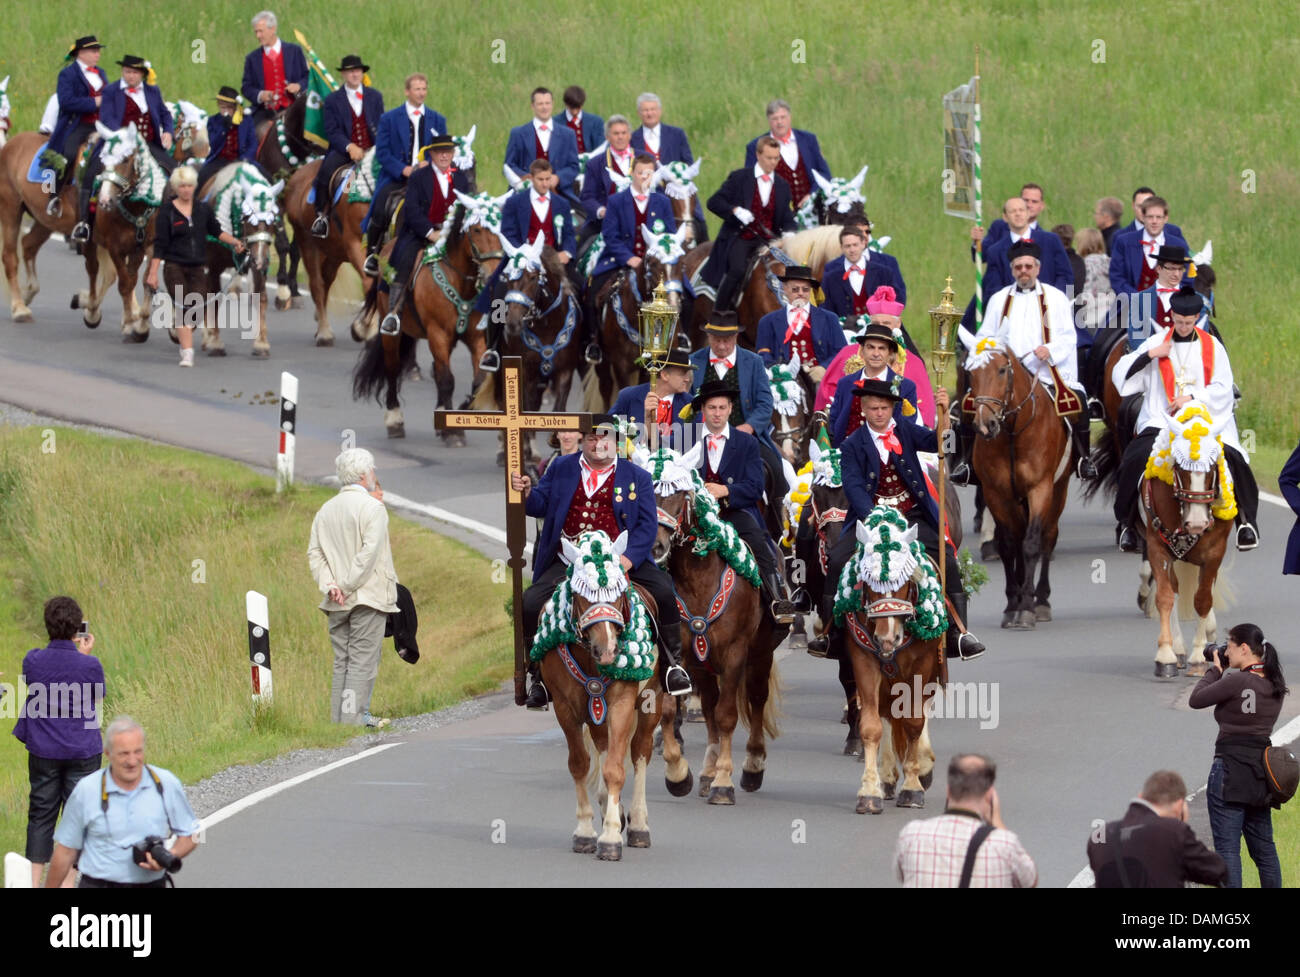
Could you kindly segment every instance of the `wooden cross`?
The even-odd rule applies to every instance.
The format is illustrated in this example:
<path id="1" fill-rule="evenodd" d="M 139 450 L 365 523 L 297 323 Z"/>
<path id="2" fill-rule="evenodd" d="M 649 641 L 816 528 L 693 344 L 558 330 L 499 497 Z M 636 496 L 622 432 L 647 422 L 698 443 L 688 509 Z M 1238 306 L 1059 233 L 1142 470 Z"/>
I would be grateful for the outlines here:
<path id="1" fill-rule="evenodd" d="M 587 413 L 525 413 L 522 408 L 522 357 L 503 357 L 504 411 L 451 411 L 438 409 L 434 413 L 435 430 L 458 428 L 505 431 L 506 534 L 509 557 L 507 564 L 512 572 L 515 651 L 515 703 L 521 706 L 525 700 L 526 656 L 522 606 L 524 557 L 523 551 L 527 541 L 527 521 L 522 494 L 511 486 L 511 473 L 523 473 L 523 439 L 536 431 L 578 431 L 591 425 L 591 415 Z"/>

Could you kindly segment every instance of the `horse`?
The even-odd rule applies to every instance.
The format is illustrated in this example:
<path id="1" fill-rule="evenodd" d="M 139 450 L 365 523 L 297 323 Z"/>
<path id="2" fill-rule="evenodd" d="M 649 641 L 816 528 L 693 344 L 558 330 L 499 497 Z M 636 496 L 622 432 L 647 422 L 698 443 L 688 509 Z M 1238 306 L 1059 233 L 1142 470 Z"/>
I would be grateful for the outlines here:
<path id="1" fill-rule="evenodd" d="M 767 369 L 773 399 L 772 430 L 771 436 L 781 454 L 797 471 L 809 461 L 809 446 L 814 420 L 813 405 L 816 391 L 800 367 L 800 362 L 796 352 L 788 363 L 777 363 Z"/>
<path id="2" fill-rule="evenodd" d="M 719 518 L 717 505 L 692 463 L 698 456 L 702 441 L 683 457 L 664 447 L 641 461 L 654 477 L 660 524 L 651 555 L 674 579 L 681 620 L 685 664 L 702 699 L 708 742 L 698 793 L 713 805 L 734 805 L 732 741 L 738 718 L 750 729 L 740 787 L 750 793 L 762 787 L 767 754 L 765 736 L 778 736 L 773 696 L 777 683 L 773 654 L 787 633 L 762 606 L 759 571 L 753 557 L 732 526 Z"/>
<path id="3" fill-rule="evenodd" d="M 1067 422 L 1056 413 L 1054 396 L 1020 362 L 1016 356 L 992 338 L 980 339 L 966 364 L 975 405 L 975 426 L 978 433 L 972 453 L 972 466 L 984 489 L 984 498 L 996 524 L 995 539 L 1005 572 L 1007 603 L 1000 626 L 1020 630 L 1033 629 L 1039 621 L 1051 621 L 1049 567 L 1059 531 L 1058 521 L 1064 508 L 1075 454 Z M 1035 589 L 1034 577 L 1041 560 L 1041 575 Z"/>
<path id="4" fill-rule="evenodd" d="M 173 144 L 169 154 L 180 164 L 192 165 L 198 170 L 211 152 L 206 129 L 207 113 L 193 103 L 183 100 L 167 103 L 173 118 Z"/>
<path id="5" fill-rule="evenodd" d="M 1179 565 L 1199 566 L 1193 603 L 1198 622 L 1192 649 L 1198 650 L 1215 639 L 1214 588 L 1237 508 L 1221 440 L 1211 434 L 1216 423 L 1204 405 L 1194 401 L 1184 406 L 1154 442 L 1140 492 L 1147 551 L 1155 587 L 1155 603 L 1161 619 L 1154 673 L 1157 678 L 1172 678 L 1185 663 L 1190 675 L 1204 674 L 1205 662 L 1188 660 L 1180 627 L 1171 629 L 1171 617 L 1180 587 Z"/>
<path id="6" fill-rule="evenodd" d="M 637 383 L 642 372 L 640 360 L 639 308 L 649 300 L 657 283 L 664 283 L 670 306 L 680 309 L 682 286 L 679 267 L 689 229 L 688 224 L 680 224 L 675 233 L 653 233 L 643 225 L 641 231 L 647 249 L 638 269 L 623 268 L 605 284 L 594 303 L 599 319 L 599 335 L 605 356 L 592 373 L 599 401 L 595 406 L 606 411 L 622 389 Z"/>
<path id="7" fill-rule="evenodd" d="M 450 409 L 455 386 L 449 358 L 457 341 L 467 345 L 472 362 L 477 363 L 485 348 L 484 334 L 470 323 L 473 301 L 504 255 L 495 220 L 500 201 L 485 193 L 471 197 L 457 192 L 458 201 L 448 215 L 436 260 L 428 264 L 428 275 L 420 265 L 407 295 L 411 314 L 404 316 L 401 336 L 372 335 L 354 371 L 353 395 L 356 400 L 378 395 L 385 384 L 385 424 L 389 438 L 405 437 L 404 419 L 398 398 L 401 382 L 415 358 L 415 347 L 421 335 L 427 340 L 433 357 L 439 409 Z M 374 281 L 358 319 L 375 318 L 382 297 Z M 466 438 L 461 430 L 438 432 L 448 446 L 463 446 Z"/>
<path id="8" fill-rule="evenodd" d="M 93 247 L 86 248 L 84 257 L 90 288 L 73 295 L 70 307 L 83 309 L 83 323 L 90 328 L 96 328 L 101 320 L 101 306 L 108 286 L 116 278 L 123 307 L 122 342 L 141 343 L 148 340 L 150 324 L 137 300 L 135 291 L 140 265 L 153 241 L 155 230 L 155 215 L 168 191 L 168 175 L 155 159 L 133 123 L 116 132 L 97 122 L 96 127 L 101 139 L 101 159 L 103 164 L 96 201 L 96 215 L 93 226 Z M 100 273 L 101 262 L 105 265 L 102 277 Z"/>
<path id="9" fill-rule="evenodd" d="M 785 273 L 786 267 L 795 263 L 778 244 L 775 238 L 757 248 L 755 252 L 745 279 L 738 293 L 735 308 L 742 327 L 738 338 L 742 345 L 751 350 L 756 346 L 758 320 L 768 313 L 784 307 L 785 303 L 779 276 Z M 705 345 L 703 327 L 714 309 L 714 295 L 698 278 L 698 273 L 707 259 L 715 242 L 709 241 L 692 248 L 681 261 L 682 281 L 691 283 L 693 301 L 685 304 L 690 318 L 679 327 L 687 330 L 694 348 Z"/>
<path id="10" fill-rule="evenodd" d="M 233 251 L 219 242 L 208 241 L 206 268 L 208 296 L 227 294 L 221 287 L 221 275 L 228 267 L 235 270 L 228 288 L 233 291 L 239 278 L 251 277 L 251 295 L 257 298 L 257 329 L 251 354 L 256 359 L 270 356 L 266 325 L 267 296 L 266 283 L 270 260 L 270 249 L 280 225 L 280 213 L 276 202 L 283 190 L 283 182 L 268 183 L 257 167 L 244 163 L 234 163 L 225 167 L 209 180 L 201 192 L 204 199 L 211 197 L 212 207 L 223 230 L 242 240 L 247 249 L 242 259 L 236 260 Z M 207 304 L 203 349 L 210 356 L 226 356 L 226 351 L 219 330 L 219 326 L 230 324 L 212 321 L 218 310 L 211 302 Z M 251 328 L 251 324 L 239 320 L 238 325 L 245 330 Z"/>
<path id="11" fill-rule="evenodd" d="M 304 137 L 304 122 L 310 94 L 303 90 L 288 107 L 278 112 L 272 120 L 263 119 L 256 126 L 257 147 L 255 160 L 272 182 L 284 187 L 296 170 L 322 153 Z M 278 259 L 276 309 L 283 310 L 302 304 L 297 278 L 301 247 L 296 237 L 291 243 L 280 220 L 275 227 L 274 242 Z M 283 213 L 285 202 L 282 196 L 276 203 Z"/>
<path id="12" fill-rule="evenodd" d="M 652 624 L 656 608 L 652 598 L 629 584 L 617 561 L 626 547 L 627 533 L 612 542 L 604 532 L 584 532 L 575 543 L 560 541 L 571 571 L 543 609 L 531 655 L 553 697 L 554 713 L 567 741 L 569 770 L 577 796 L 577 825 L 571 842 L 574 853 L 596 853 L 599 860 L 620 860 L 622 855 L 621 793 L 626 781 L 625 759 L 630 753 L 634 774 L 632 800 L 628 818 L 628 847 L 650 848 L 646 786 L 647 767 L 653 748 L 654 730 L 671 698 L 663 692 Z M 690 790 L 689 768 L 672 738 L 670 720 L 665 724 L 664 753 L 671 774 L 677 773 L 685 787 L 677 796 Z M 596 835 L 590 794 L 603 776 L 604 811 L 601 834 Z"/>
<path id="13" fill-rule="evenodd" d="M 652 186 L 660 186 L 672 203 L 674 220 L 679 228 L 686 228 L 680 243 L 685 252 L 708 240 L 707 223 L 693 216 L 698 203 L 698 190 L 694 181 L 699 175 L 703 156 L 690 164 L 678 161 L 660 165 L 654 175 Z"/>
<path id="14" fill-rule="evenodd" d="M 834 178 L 826 179 L 817 171 L 811 171 L 817 187 L 804 204 L 796 213 L 796 224 L 802 229 L 832 225 L 838 227 L 850 224 L 866 223 L 868 219 L 864 209 L 865 199 L 861 193 L 862 184 L 869 168 L 865 164 L 853 179 Z"/>
<path id="15" fill-rule="evenodd" d="M 7 94 L 7 88 L 10 78 L 8 74 L 0 83 L 0 150 L 5 145 L 10 127 L 11 104 Z"/>
<path id="16" fill-rule="evenodd" d="M 880 754 L 884 717 L 890 719 L 893 752 L 901 762 L 904 778 L 895 800 L 898 807 L 921 808 L 933 773 L 935 757 L 927 736 L 926 716 L 940 687 L 940 655 L 948 621 L 938 574 L 917 537 L 917 529 L 892 507 L 878 506 L 855 529 L 859 545 L 846 566 L 836 591 L 835 616 L 843 619 L 847 637 L 846 654 L 851 661 L 860 707 L 856 725 L 863 744 L 864 771 L 857 797 L 856 814 L 882 814 L 884 799 L 893 793 L 894 759 L 882 764 Z M 881 766 L 887 775 L 882 787 Z"/>

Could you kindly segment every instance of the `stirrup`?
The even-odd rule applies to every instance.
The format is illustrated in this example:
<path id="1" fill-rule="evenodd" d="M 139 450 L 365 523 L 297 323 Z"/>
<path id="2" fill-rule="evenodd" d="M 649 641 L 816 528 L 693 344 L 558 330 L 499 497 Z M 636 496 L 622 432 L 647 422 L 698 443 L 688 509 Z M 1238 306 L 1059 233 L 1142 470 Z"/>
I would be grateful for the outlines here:
<path id="1" fill-rule="evenodd" d="M 75 242 L 82 243 L 89 241 L 90 236 L 90 229 L 87 221 L 81 220 L 74 226 L 69 239 Z"/>
<path id="2" fill-rule="evenodd" d="M 1105 412 L 1104 405 L 1101 401 L 1094 397 L 1089 397 L 1087 401 L 1087 407 L 1090 420 L 1100 421 L 1104 422 L 1105 418 Z"/>
<path id="3" fill-rule="evenodd" d="M 948 480 L 955 485 L 962 486 L 968 486 L 970 479 L 971 471 L 968 463 L 963 460 L 952 468 L 948 475 Z"/>
<path id="4" fill-rule="evenodd" d="M 484 353 L 479 362 L 478 366 L 481 371 L 491 373 L 497 372 L 500 368 L 500 357 L 496 350 L 490 349 Z"/>
<path id="5" fill-rule="evenodd" d="M 311 234 L 315 237 L 321 239 L 327 238 L 329 229 L 327 214 L 321 214 L 316 217 L 311 226 Z"/>
<path id="6" fill-rule="evenodd" d="M 374 278 L 379 277 L 380 269 L 377 250 L 368 252 L 363 265 L 363 273 L 368 276 Z"/>
<path id="7" fill-rule="evenodd" d="M 389 312 L 382 320 L 379 327 L 379 332 L 384 335 L 393 336 L 398 335 L 401 330 L 401 324 L 399 316 L 396 312 Z"/>
<path id="8" fill-rule="evenodd" d="M 599 345 L 595 343 L 591 343 L 586 346 L 585 355 L 586 362 L 595 365 L 603 361 L 603 351 Z"/>
<path id="9" fill-rule="evenodd" d="M 664 681 L 665 692 L 674 696 L 689 694 L 694 690 L 688 674 L 682 666 L 677 664 L 672 664 L 665 670 Z"/>
<path id="10" fill-rule="evenodd" d="M 959 657 L 962 661 L 970 661 L 981 657 L 985 652 L 986 648 L 972 632 L 962 632 L 957 641 L 957 649 Z"/>
<path id="11" fill-rule="evenodd" d="M 57 219 L 62 217 L 63 208 L 60 196 L 57 193 L 51 196 L 46 208 L 46 215 Z"/>

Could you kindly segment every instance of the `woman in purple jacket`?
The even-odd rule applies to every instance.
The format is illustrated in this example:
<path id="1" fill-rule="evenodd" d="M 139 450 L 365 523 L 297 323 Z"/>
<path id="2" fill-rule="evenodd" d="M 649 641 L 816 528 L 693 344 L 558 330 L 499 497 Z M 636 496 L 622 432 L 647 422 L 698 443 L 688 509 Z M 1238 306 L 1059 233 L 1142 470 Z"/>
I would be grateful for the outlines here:
<path id="1" fill-rule="evenodd" d="M 44 619 L 50 641 L 47 647 L 29 651 L 23 661 L 22 675 L 28 691 L 13 734 L 28 748 L 30 793 L 26 856 L 32 863 L 34 886 L 39 886 L 45 865 L 51 858 L 55 823 L 78 780 L 99 770 L 103 748 L 100 730 L 100 713 L 105 681 L 101 662 L 91 654 L 95 639 L 88 631 L 82 632 L 82 610 L 73 598 L 58 595 L 45 602 Z"/>

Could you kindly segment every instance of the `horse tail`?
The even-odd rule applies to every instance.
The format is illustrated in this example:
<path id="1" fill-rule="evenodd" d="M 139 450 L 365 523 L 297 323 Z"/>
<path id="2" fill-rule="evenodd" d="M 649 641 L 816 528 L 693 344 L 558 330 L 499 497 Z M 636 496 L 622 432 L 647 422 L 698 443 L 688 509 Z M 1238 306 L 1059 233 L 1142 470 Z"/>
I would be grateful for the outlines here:
<path id="1" fill-rule="evenodd" d="M 1178 589 L 1176 613 L 1178 621 L 1195 620 L 1196 616 L 1194 605 L 1195 594 L 1197 589 L 1200 567 L 1177 559 L 1174 563 L 1174 572 L 1176 576 Z"/>
<path id="2" fill-rule="evenodd" d="M 604 784 L 602 772 L 602 766 L 599 760 L 600 756 L 590 732 L 590 727 L 584 722 L 581 727 L 582 731 L 582 738 L 587 751 L 589 763 L 585 784 L 588 794 L 588 799 L 597 813 L 598 818 L 603 818 L 603 804 L 599 799 L 599 794 Z"/>
<path id="3" fill-rule="evenodd" d="M 365 323 L 376 313 L 378 301 L 380 279 L 377 275 L 372 281 L 365 294 L 362 308 L 355 317 L 355 321 Z"/>
<path id="4" fill-rule="evenodd" d="M 1084 484 L 1083 499 L 1089 501 L 1098 495 L 1108 498 L 1116 494 L 1118 487 L 1118 474 L 1121 457 L 1117 449 L 1115 438 L 1108 431 L 1099 444 L 1093 451 L 1092 458 L 1098 473 L 1097 478 Z"/>
<path id="5" fill-rule="evenodd" d="M 768 683 L 766 703 L 761 717 L 757 717 L 762 724 L 763 731 L 768 738 L 776 738 L 780 733 L 778 718 L 780 707 L 781 689 L 775 661 L 774 659 L 768 675 Z M 746 728 L 753 728 L 754 718 L 752 704 L 748 691 L 750 663 L 750 656 L 746 655 L 742 662 L 736 692 L 736 701 L 739 718 Z"/>
<path id="6" fill-rule="evenodd" d="M 381 336 L 377 334 L 367 341 L 353 371 L 353 400 L 365 400 L 374 395 L 377 402 L 384 406 L 385 384 L 390 381 L 385 361 L 385 353 Z M 399 338 L 399 365 L 395 376 L 391 377 L 394 395 L 400 390 L 402 377 L 415 362 L 416 340 L 404 333 Z"/>

